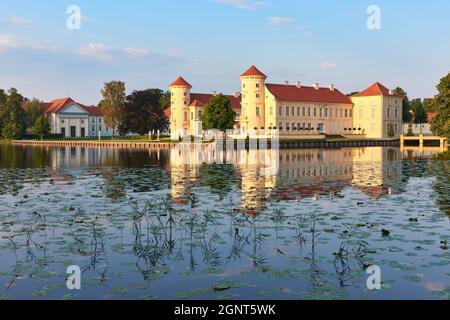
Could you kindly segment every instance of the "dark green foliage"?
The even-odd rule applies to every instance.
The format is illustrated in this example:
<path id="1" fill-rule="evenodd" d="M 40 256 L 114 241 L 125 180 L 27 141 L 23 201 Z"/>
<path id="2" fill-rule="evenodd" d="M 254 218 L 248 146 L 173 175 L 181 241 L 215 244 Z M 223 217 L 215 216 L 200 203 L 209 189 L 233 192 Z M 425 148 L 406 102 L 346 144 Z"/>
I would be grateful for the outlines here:
<path id="1" fill-rule="evenodd" d="M 122 136 L 128 133 L 137 133 L 141 135 L 145 135 L 154 130 L 166 131 L 168 127 L 168 120 L 163 111 L 167 108 L 167 100 L 170 104 L 170 94 L 159 89 L 146 89 L 148 90 L 135 91 L 126 98 L 124 113 L 119 126 L 119 131 Z"/>
<path id="2" fill-rule="evenodd" d="M 235 122 L 236 114 L 233 110 L 229 99 L 223 95 L 218 95 L 211 99 L 211 100 L 206 106 L 202 118 L 203 131 L 204 130 L 216 129 L 224 132 L 228 129 L 233 129 Z"/>

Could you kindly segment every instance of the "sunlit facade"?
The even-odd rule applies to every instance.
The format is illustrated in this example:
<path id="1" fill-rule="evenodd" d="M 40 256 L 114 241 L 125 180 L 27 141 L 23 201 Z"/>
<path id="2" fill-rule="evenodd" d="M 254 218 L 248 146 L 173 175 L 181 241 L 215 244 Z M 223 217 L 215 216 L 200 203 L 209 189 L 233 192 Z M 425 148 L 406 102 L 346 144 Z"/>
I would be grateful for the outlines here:
<path id="1" fill-rule="evenodd" d="M 281 84 L 267 83 L 267 76 L 256 67 L 252 66 L 240 76 L 241 84 L 241 91 L 227 96 L 236 115 L 236 122 L 233 130 L 239 137 L 266 136 L 276 131 L 282 137 L 300 138 L 305 137 L 322 137 L 327 135 L 346 136 L 359 136 L 376 139 L 399 138 L 401 133 L 402 109 L 402 99 L 390 90 L 378 83 L 351 97 L 345 95 L 332 84 L 327 87 L 321 87 L 317 82 L 310 86 L 306 86 L 299 82 L 292 84 L 288 82 Z M 171 96 L 171 108 L 165 111 L 170 120 L 171 136 L 173 141 L 188 136 L 202 136 L 202 115 L 206 106 L 211 99 L 220 93 L 205 94 L 191 93 L 192 85 L 182 77 L 178 77 L 170 86 Z"/>

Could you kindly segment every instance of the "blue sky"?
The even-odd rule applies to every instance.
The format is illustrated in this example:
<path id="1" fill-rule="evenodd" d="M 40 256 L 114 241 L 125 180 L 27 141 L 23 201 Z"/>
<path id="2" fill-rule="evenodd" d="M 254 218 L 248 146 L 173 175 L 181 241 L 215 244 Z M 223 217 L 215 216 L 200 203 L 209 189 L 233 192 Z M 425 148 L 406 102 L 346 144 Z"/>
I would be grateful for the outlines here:
<path id="1" fill-rule="evenodd" d="M 400 86 L 406 89 L 411 98 L 434 96 L 436 83 L 450 71 L 450 20 L 447 15 L 450 10 L 450 2 L 446 0 L 344 0 L 194 0 L 190 1 L 180 0 L 130 0 L 124 1 L 88 0 L 55 1 L 51 0 L 0 0 L 0 88 L 16 87 L 25 96 L 49 100 L 69 95 L 86 104 L 98 103 L 103 82 L 111 80 L 126 81 L 127 91 L 156 87 L 166 89 L 168 84 L 181 74 L 194 86 L 194 91 L 231 93 L 240 89 L 239 75 L 251 64 L 255 64 L 269 76 L 269 82 L 300 81 L 307 85 L 317 82 L 324 86 L 333 83 L 344 92 L 361 90 L 377 80 L 390 87 Z M 82 15 L 81 30 L 68 30 L 65 23 L 68 18 L 66 11 L 69 5 L 79 5 Z M 369 30 L 366 25 L 368 15 L 366 11 L 369 5 L 377 5 L 381 10 L 381 30 Z"/>

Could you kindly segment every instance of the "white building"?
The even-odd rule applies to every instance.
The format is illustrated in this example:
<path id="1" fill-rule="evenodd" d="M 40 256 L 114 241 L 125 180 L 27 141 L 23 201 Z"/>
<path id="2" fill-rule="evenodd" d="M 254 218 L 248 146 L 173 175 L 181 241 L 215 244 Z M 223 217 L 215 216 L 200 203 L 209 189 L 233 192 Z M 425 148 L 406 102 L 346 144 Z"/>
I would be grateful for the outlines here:
<path id="1" fill-rule="evenodd" d="M 66 138 L 96 137 L 100 134 L 102 136 L 112 136 L 112 129 L 107 127 L 104 122 L 104 118 L 102 110 L 100 107 L 86 106 L 75 101 L 70 98 L 56 99 L 46 104 L 45 113 L 48 115 L 51 126 L 51 134 L 61 134 Z"/>

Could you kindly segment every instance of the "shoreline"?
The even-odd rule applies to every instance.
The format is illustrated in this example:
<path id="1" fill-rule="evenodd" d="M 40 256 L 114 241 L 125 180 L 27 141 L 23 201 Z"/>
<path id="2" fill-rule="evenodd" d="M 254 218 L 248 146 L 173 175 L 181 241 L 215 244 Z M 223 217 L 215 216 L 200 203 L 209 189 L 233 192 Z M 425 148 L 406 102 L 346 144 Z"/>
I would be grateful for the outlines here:
<path id="1" fill-rule="evenodd" d="M 117 141 L 83 141 L 79 140 L 55 141 L 19 140 L 12 140 L 10 144 L 18 146 L 55 147 L 85 147 L 130 149 L 170 149 L 181 143 L 178 142 L 155 142 Z M 279 142 L 279 149 L 322 148 L 360 147 L 400 147 L 400 140 L 385 140 L 369 139 L 363 140 L 359 139 L 339 140 L 332 139 L 314 140 L 285 140 L 281 139 Z M 248 143 L 246 143 L 246 147 L 249 148 Z M 235 140 L 235 145 L 236 147 L 237 140 Z M 269 147 L 271 147 L 271 143 L 269 142 Z"/>

